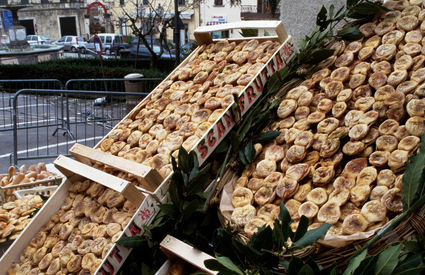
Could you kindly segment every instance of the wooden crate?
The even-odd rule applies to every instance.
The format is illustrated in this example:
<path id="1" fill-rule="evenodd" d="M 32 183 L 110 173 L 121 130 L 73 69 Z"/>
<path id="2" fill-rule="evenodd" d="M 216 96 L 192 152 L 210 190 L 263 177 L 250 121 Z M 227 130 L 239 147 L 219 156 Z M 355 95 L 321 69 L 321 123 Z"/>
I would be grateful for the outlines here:
<path id="1" fill-rule="evenodd" d="M 253 78 L 239 95 L 238 100 L 226 108 L 222 115 L 217 119 L 193 147 L 191 150 L 195 152 L 197 156 L 199 164 L 202 165 L 240 119 L 236 108 L 240 108 L 242 117 L 250 109 L 261 96 L 264 85 L 275 72 L 285 67 L 287 63 L 295 57 L 296 48 L 292 37 L 288 35 L 281 21 L 245 21 L 212 26 L 199 27 L 194 34 L 199 44 L 209 43 L 213 41 L 218 41 L 212 39 L 211 33 L 216 31 L 236 29 L 265 29 L 274 31 L 277 35 L 264 37 L 253 37 L 238 39 L 228 39 L 230 42 L 257 39 L 261 41 L 269 40 L 278 41 L 282 44 L 259 72 Z M 162 201 L 166 195 L 171 175 L 168 175 L 157 189 L 155 189 L 155 197 Z M 200 47 L 197 47 L 161 84 L 169 79 L 171 75 L 197 56 Z M 131 117 L 139 111 L 141 106 L 151 97 L 151 93 L 135 107 L 123 120 Z M 104 139 L 108 137 L 107 134 L 94 148 L 99 148 Z"/>
<path id="2" fill-rule="evenodd" d="M 108 174 L 77 161 L 64 156 L 59 156 L 54 163 L 57 168 L 68 178 L 48 200 L 28 225 L 19 237 L 5 253 L 0 260 L 0 269 L 5 273 L 13 263 L 19 261 L 19 257 L 24 249 L 30 242 L 34 236 L 42 227 L 58 210 L 68 196 L 68 189 L 75 181 L 83 179 L 88 179 L 99 183 L 120 193 L 138 207 L 130 222 L 123 231 L 121 236 L 133 236 L 143 234 L 143 225 L 147 225 L 151 223 L 154 217 L 159 210 L 157 201 L 150 195 L 145 196 L 131 183 L 123 179 Z M 109 252 L 97 269 L 96 274 L 116 274 L 123 263 L 130 253 L 131 249 L 116 244 Z M 101 158 L 95 161 L 102 162 Z"/>
<path id="3" fill-rule="evenodd" d="M 213 259 L 215 258 L 193 247 L 174 237 L 168 234 L 160 243 L 160 247 L 166 256 L 171 260 L 177 258 L 182 260 L 186 262 L 199 269 L 207 274 L 217 274 L 217 272 L 209 269 L 203 264 L 205 260 Z M 170 262 L 168 259 L 163 265 L 157 272 L 156 275 L 166 275 L 170 266 Z"/>
<path id="4" fill-rule="evenodd" d="M 113 168 L 130 174 L 136 177 L 141 182 L 141 186 L 136 187 L 144 192 L 153 196 L 154 198 L 158 199 L 162 196 L 159 193 L 160 186 L 163 181 L 162 178 L 156 170 L 148 166 L 125 159 L 103 152 L 103 151 L 94 149 L 81 144 L 74 144 L 69 151 L 74 158 L 81 162 L 91 166 L 96 162 L 100 162 Z"/>
<path id="5" fill-rule="evenodd" d="M 28 183 L 12 185 L 5 186 L 1 186 L 0 189 L 0 204 L 4 202 L 11 201 L 16 199 L 16 196 L 14 194 L 15 191 L 34 188 L 34 187 L 47 186 L 51 186 L 56 185 L 61 183 L 63 179 L 63 177 L 59 176 L 54 177 L 56 178 L 50 179 L 45 179 L 32 182 Z M 0 175 L 0 179 L 1 178 L 7 175 Z"/>

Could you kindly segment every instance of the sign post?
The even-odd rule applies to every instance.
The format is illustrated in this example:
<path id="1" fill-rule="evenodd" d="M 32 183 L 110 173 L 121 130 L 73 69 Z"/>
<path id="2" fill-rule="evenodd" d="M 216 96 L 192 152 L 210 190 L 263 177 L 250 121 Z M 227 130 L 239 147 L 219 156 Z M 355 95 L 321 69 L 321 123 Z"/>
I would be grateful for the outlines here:
<path id="1" fill-rule="evenodd" d="M 93 37 L 93 41 L 95 49 L 96 52 L 100 59 L 102 75 L 103 78 L 105 79 L 104 71 L 103 60 L 102 54 L 103 50 L 102 42 L 99 36 L 95 34 Z M 105 91 L 107 91 L 107 86 L 105 81 Z"/>

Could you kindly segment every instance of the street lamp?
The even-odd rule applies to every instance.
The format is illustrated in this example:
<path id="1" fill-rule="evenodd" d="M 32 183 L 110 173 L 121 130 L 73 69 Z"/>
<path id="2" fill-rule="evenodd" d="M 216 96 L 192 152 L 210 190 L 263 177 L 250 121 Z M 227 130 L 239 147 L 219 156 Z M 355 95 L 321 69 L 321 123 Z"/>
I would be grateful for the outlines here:
<path id="1" fill-rule="evenodd" d="M 178 22 L 179 17 L 178 4 L 178 0 L 174 0 L 174 10 L 175 8 L 174 17 L 174 39 L 176 46 L 176 63 L 179 64 L 180 62 L 180 35 L 179 20 Z"/>

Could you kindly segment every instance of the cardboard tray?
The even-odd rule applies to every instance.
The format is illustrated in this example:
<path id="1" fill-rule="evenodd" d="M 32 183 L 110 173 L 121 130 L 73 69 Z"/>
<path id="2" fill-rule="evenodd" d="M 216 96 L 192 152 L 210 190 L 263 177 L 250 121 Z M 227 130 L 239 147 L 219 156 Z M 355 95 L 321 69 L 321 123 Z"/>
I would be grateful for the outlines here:
<path id="1" fill-rule="evenodd" d="M 68 195 L 68 187 L 75 181 L 84 178 L 97 182 L 120 193 L 137 206 L 139 206 L 132 219 L 126 227 L 121 236 L 133 236 L 143 234 L 143 226 L 151 223 L 155 215 L 159 210 L 157 201 L 149 195 L 146 197 L 131 183 L 127 181 L 103 172 L 72 159 L 60 155 L 53 164 L 67 176 L 67 179 L 48 200 L 23 231 L 20 236 L 9 248 L 5 253 L 0 260 L 0 273 L 5 274 L 10 266 L 15 262 L 19 262 L 19 257 L 24 249 L 30 242 L 33 237 L 61 206 Z M 109 252 L 100 265 L 95 273 L 98 274 L 116 274 L 131 250 L 116 244 Z"/>
<path id="2" fill-rule="evenodd" d="M 251 81 L 244 89 L 238 97 L 238 101 L 227 107 L 220 117 L 206 132 L 199 140 L 191 150 L 196 152 L 199 164 L 202 165 L 239 120 L 237 108 L 240 108 L 242 117 L 250 109 L 261 96 L 264 85 L 273 74 L 280 69 L 286 66 L 289 61 L 295 57 L 296 48 L 292 37 L 287 35 L 286 31 L 281 21 L 245 21 L 240 22 L 211 26 L 201 27 L 195 30 L 195 36 L 199 44 L 208 43 L 218 40 L 212 40 L 211 33 L 219 30 L 238 29 L 267 29 L 275 32 L 276 36 L 258 37 L 254 37 L 238 39 L 227 39 L 230 41 L 239 41 L 257 39 L 261 41 L 268 40 L 278 41 L 282 44 L 260 71 L 254 77 Z M 142 185 L 142 188 L 149 191 L 159 201 L 163 200 L 167 193 L 169 180 L 171 179 L 172 172 L 162 182 L 160 186 L 155 189 L 150 189 L 151 187 Z M 171 75 L 190 61 L 197 56 L 200 47 L 198 47 L 169 75 Z M 123 119 L 129 118 L 134 114 L 139 111 L 139 106 L 151 97 L 150 93 L 128 114 Z M 104 139 L 108 137 L 108 134 L 94 147 L 99 148 Z M 164 82 L 168 80 L 170 76 L 167 76 L 160 85 Z"/>

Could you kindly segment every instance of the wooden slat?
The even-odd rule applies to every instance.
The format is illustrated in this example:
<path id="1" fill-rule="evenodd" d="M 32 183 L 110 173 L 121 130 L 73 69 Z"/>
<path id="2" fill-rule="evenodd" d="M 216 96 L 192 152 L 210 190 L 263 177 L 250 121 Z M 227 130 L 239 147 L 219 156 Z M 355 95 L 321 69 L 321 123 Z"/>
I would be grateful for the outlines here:
<path id="1" fill-rule="evenodd" d="M 236 29 L 262 29 L 275 30 L 277 37 L 280 41 L 282 43 L 287 39 L 288 35 L 283 25 L 282 21 L 255 20 L 252 21 L 243 21 L 221 24 L 209 26 L 202 26 L 197 28 L 194 32 L 195 39 L 197 40 L 198 44 L 208 44 L 214 41 L 213 40 L 211 34 L 213 32 L 229 30 Z"/>
<path id="2" fill-rule="evenodd" d="M 115 169 L 129 173 L 136 176 L 140 178 L 142 182 L 142 187 L 151 192 L 155 191 L 159 186 L 163 180 L 159 173 L 153 168 L 139 163 L 122 158 L 85 146 L 81 144 L 76 144 L 70 149 L 70 153 L 79 161 L 89 160 L 93 162 L 99 162 L 107 165 Z"/>
<path id="3" fill-rule="evenodd" d="M 209 274 L 217 274 L 217 272 L 213 271 L 204 266 L 204 261 L 210 259 L 215 259 L 211 256 L 177 239 L 170 235 L 168 235 L 161 241 L 160 246 L 161 250 L 170 258 L 174 258 L 177 257 L 197 267 L 203 271 Z"/>
<path id="4" fill-rule="evenodd" d="M 96 182 L 123 194 L 123 195 L 135 205 L 140 205 L 144 198 L 143 194 L 131 183 L 123 179 L 113 176 L 77 161 L 64 156 L 60 155 L 54 162 L 55 167 L 59 170 L 65 175 L 69 178 L 75 175 L 79 175 Z"/>

